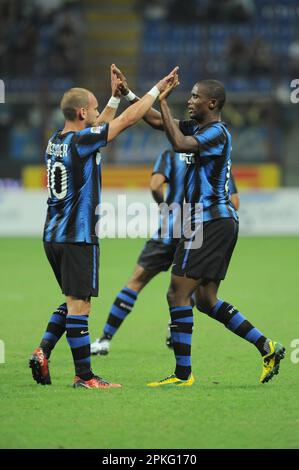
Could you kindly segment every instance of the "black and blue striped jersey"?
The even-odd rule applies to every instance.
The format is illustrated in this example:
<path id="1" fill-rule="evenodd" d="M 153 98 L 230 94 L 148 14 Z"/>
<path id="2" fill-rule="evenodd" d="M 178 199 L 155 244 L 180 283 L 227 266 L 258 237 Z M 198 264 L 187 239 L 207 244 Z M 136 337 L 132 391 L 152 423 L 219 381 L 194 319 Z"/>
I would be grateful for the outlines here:
<path id="1" fill-rule="evenodd" d="M 153 240 L 158 240 L 168 245 L 177 243 L 179 239 L 172 236 L 174 227 L 177 221 L 180 223 L 182 215 L 181 210 L 184 199 L 184 179 L 186 170 L 185 153 L 176 153 L 171 150 L 166 150 L 160 154 L 155 163 L 153 170 L 153 174 L 160 173 L 166 178 L 167 185 L 168 184 L 165 197 L 165 202 L 169 207 L 173 202 L 178 204 L 173 206 L 174 210 L 169 211 L 169 216 L 167 221 L 165 217 L 161 217 L 158 230 L 153 237 Z M 169 237 L 162 236 L 162 224 L 168 232 Z"/>
<path id="2" fill-rule="evenodd" d="M 98 221 L 97 207 L 100 203 L 101 193 L 101 157 L 99 149 L 107 145 L 108 123 L 100 126 L 88 128 L 78 132 L 71 131 L 62 135 L 59 129 L 49 140 L 45 155 L 45 160 L 47 167 L 47 184 L 49 193 L 47 214 L 43 239 L 48 242 L 69 243 L 86 243 L 97 244 L 96 225 Z"/>
<path id="3" fill-rule="evenodd" d="M 220 218 L 227 218 L 232 217 L 238 221 L 238 215 L 230 200 L 229 182 L 231 171 L 231 136 L 224 123 L 216 121 L 207 124 L 201 127 L 195 120 L 188 120 L 186 121 L 180 121 L 179 125 L 183 135 L 194 136 L 198 142 L 200 148 L 198 153 L 186 154 L 186 160 L 187 166 L 184 183 L 185 189 L 185 202 L 194 204 L 198 203 L 202 204 L 203 210 L 203 222 Z"/>

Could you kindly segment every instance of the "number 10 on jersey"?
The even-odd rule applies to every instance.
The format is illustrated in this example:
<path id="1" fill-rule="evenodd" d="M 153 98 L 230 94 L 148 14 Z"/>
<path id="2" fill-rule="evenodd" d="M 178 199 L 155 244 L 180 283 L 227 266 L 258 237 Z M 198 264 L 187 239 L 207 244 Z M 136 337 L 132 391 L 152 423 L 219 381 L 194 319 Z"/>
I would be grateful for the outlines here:
<path id="1" fill-rule="evenodd" d="M 50 198 L 53 198 L 53 196 L 60 200 L 65 198 L 67 194 L 67 170 L 64 164 L 60 162 L 52 162 L 51 159 L 48 159 L 47 166 L 47 186 Z"/>

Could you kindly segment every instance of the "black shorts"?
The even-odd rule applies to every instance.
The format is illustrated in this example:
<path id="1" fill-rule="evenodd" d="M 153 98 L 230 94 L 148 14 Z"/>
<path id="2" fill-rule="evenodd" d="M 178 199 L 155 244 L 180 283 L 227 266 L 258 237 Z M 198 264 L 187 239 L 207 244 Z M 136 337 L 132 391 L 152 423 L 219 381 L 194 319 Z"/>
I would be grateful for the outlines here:
<path id="1" fill-rule="evenodd" d="M 160 241 L 150 239 L 146 243 L 136 263 L 148 271 L 167 271 L 173 262 L 174 254 L 176 250 L 176 244 L 167 245 Z"/>
<path id="2" fill-rule="evenodd" d="M 238 222 L 231 218 L 222 218 L 209 221 L 203 223 L 203 242 L 200 248 L 187 250 L 185 247 L 185 238 L 181 238 L 176 250 L 173 263 L 172 274 L 179 276 L 184 276 L 197 279 L 224 280 L 232 254 L 236 244 L 238 236 Z"/>
<path id="3" fill-rule="evenodd" d="M 52 269 L 64 295 L 71 296 L 84 300 L 92 296 L 97 297 L 98 293 L 99 251 L 99 245 L 80 243 L 66 243 L 44 242 L 44 249 Z"/>

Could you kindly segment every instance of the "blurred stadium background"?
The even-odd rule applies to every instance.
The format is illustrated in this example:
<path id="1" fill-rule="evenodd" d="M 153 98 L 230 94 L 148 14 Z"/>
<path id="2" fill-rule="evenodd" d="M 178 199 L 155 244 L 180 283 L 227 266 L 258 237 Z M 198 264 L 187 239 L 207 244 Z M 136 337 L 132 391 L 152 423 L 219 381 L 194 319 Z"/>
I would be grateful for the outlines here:
<path id="1" fill-rule="evenodd" d="M 299 160 L 298 105 L 291 102 L 291 81 L 299 77 L 299 3 L 295 0 L 189 0 L 183 3 L 178 0 L 151 1 L 135 0 L 84 1 L 72 0 L 0 0 L 1 27 L 0 38 L 0 77 L 5 83 L 5 103 L 0 104 L 0 215 L 2 220 L 0 234 L 9 235 L 40 234 L 44 214 L 44 195 L 38 191 L 45 187 L 45 170 L 43 164 L 45 144 L 50 134 L 63 123 L 58 103 L 65 89 L 77 85 L 89 88 L 95 92 L 102 106 L 110 97 L 109 66 L 114 61 L 127 75 L 130 88 L 140 95 L 176 64 L 180 65 L 181 84 L 169 101 L 175 116 L 186 117 L 186 102 L 193 84 L 199 79 L 208 77 L 223 80 L 228 91 L 228 101 L 222 116 L 233 132 L 233 171 L 242 194 L 241 213 L 241 230 L 247 234 L 299 234 L 299 191 Z M 152 162 L 168 144 L 164 135 L 141 123 L 124 133 L 104 151 L 103 182 L 105 189 L 138 190 L 138 198 L 147 190 Z"/>

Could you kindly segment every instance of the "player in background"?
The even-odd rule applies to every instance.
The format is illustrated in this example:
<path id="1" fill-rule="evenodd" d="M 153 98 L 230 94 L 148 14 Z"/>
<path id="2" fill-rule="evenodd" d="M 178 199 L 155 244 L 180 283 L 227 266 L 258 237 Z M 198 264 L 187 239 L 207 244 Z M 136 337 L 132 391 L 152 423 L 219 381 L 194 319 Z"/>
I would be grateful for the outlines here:
<path id="1" fill-rule="evenodd" d="M 156 275 L 163 271 L 167 271 L 172 263 L 175 250 L 179 238 L 175 238 L 175 232 L 174 228 L 181 220 L 181 211 L 184 195 L 183 183 L 186 166 L 184 154 L 179 153 L 175 153 L 171 150 L 166 150 L 160 154 L 154 165 L 150 186 L 153 198 L 159 204 L 164 202 L 169 206 L 174 203 L 176 203 L 174 211 L 170 211 L 168 220 L 160 221 L 159 227 L 157 232 L 151 239 L 147 241 L 138 259 L 132 276 L 124 287 L 118 294 L 110 310 L 101 338 L 96 339 L 91 345 L 91 353 L 105 355 L 109 352 L 111 340 L 121 325 L 123 321 L 132 310 L 140 292 Z M 167 237 L 162 237 L 162 223 L 164 227 L 169 229 Z M 167 183 L 167 190 L 165 198 L 164 196 L 164 187 Z"/>
<path id="2" fill-rule="evenodd" d="M 43 237 L 45 252 L 62 292 L 65 296 L 65 301 L 52 315 L 39 347 L 34 350 L 29 362 L 34 380 L 44 385 L 51 384 L 48 362 L 51 352 L 65 331 L 72 354 L 75 370 L 74 387 L 95 388 L 117 388 L 121 385 L 109 383 L 93 373 L 90 358 L 90 339 L 88 329 L 88 318 L 91 306 L 91 297 L 98 296 L 98 277 L 99 255 L 98 235 L 96 229 L 98 218 L 96 210 L 100 204 L 101 184 L 101 161 L 100 148 L 105 146 L 127 128 L 138 122 L 153 104 L 159 94 L 172 85 L 177 72 L 177 68 L 159 82 L 135 104 L 114 119 L 120 99 L 118 94 L 121 81 L 117 78 L 114 63 L 111 67 L 112 96 L 101 115 L 98 110 L 97 98 L 88 90 L 80 88 L 72 88 L 64 93 L 60 106 L 65 118 L 64 130 L 57 130 L 49 140 L 45 155 L 48 177 L 48 187 L 49 191 L 48 208 Z"/>
<path id="3" fill-rule="evenodd" d="M 142 289 L 158 274 L 169 269 L 173 261 L 174 255 L 179 238 L 174 237 L 176 231 L 173 230 L 177 223 L 181 224 L 182 216 L 181 210 L 184 198 L 184 177 L 186 169 L 185 153 L 177 153 L 168 149 L 161 153 L 157 159 L 154 166 L 150 184 L 152 195 L 157 204 L 165 203 L 169 206 L 176 202 L 180 207 L 176 206 L 176 212 L 169 211 L 169 221 L 164 219 L 164 225 L 168 232 L 171 236 L 163 237 L 161 222 L 156 235 L 146 242 L 145 246 L 138 259 L 131 278 L 118 294 L 112 305 L 101 336 L 91 343 L 91 354 L 108 355 L 111 345 L 111 341 L 127 316 L 132 311 L 138 296 Z M 230 178 L 230 187 L 231 197 L 234 198 L 235 204 L 239 205 L 237 190 L 234 180 Z M 171 348 L 174 347 L 170 335 L 166 339 L 166 345 Z M 167 185 L 166 195 L 164 199 L 164 186 Z"/>
<path id="4" fill-rule="evenodd" d="M 217 294 L 220 283 L 224 278 L 238 237 L 238 218 L 235 208 L 229 200 L 227 187 L 231 164 L 231 136 L 225 124 L 221 120 L 221 110 L 225 102 L 225 90 L 222 84 L 215 80 L 202 80 L 194 84 L 188 104 L 190 120 L 184 121 L 173 119 L 166 101 L 169 91 L 160 96 L 160 112 L 152 108 L 143 117 L 153 128 L 165 131 L 174 151 L 191 154 L 185 177 L 185 201 L 192 204 L 203 203 L 203 245 L 197 249 L 186 249 L 184 236 L 179 242 L 175 253 L 170 286 L 167 295 L 171 321 L 171 334 L 173 341 L 176 364 L 175 373 L 165 379 L 147 384 L 152 387 L 168 385 L 181 386 L 190 386 L 195 382 L 191 369 L 191 344 L 193 325 L 193 317 L 191 298 L 195 294 L 197 308 L 225 326 L 231 331 L 254 345 L 262 356 L 263 365 L 260 383 L 268 382 L 279 371 L 280 361 L 285 356 L 285 347 L 265 336 L 256 328 L 232 305 L 218 298 Z M 122 92 L 132 104 L 139 98 L 128 88 L 127 82 L 121 71 L 116 67 L 116 73 L 123 83 Z"/>

